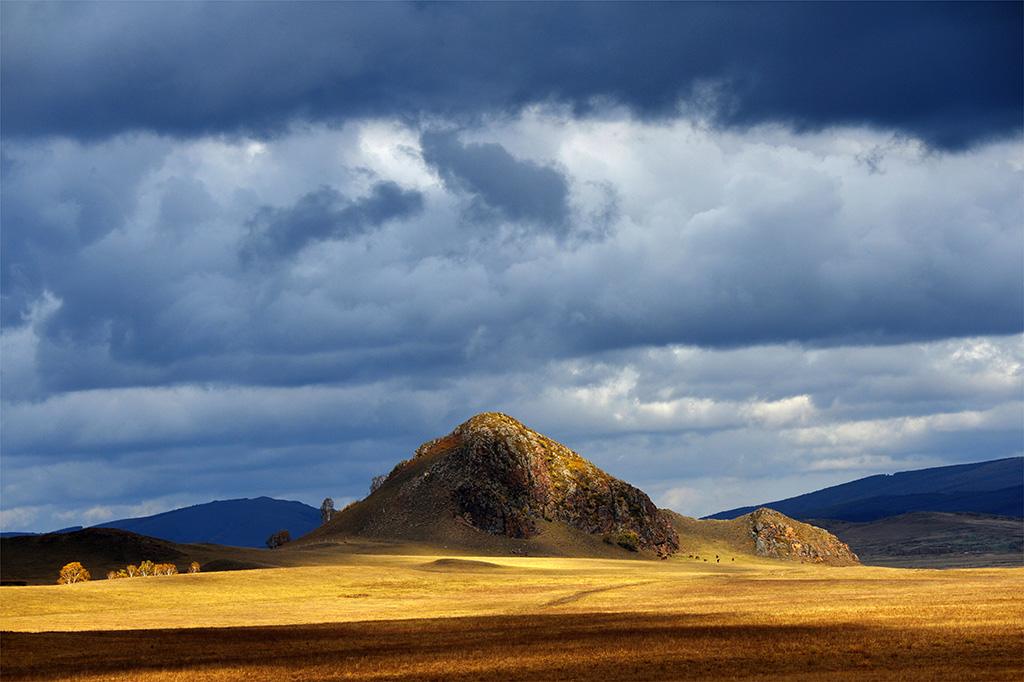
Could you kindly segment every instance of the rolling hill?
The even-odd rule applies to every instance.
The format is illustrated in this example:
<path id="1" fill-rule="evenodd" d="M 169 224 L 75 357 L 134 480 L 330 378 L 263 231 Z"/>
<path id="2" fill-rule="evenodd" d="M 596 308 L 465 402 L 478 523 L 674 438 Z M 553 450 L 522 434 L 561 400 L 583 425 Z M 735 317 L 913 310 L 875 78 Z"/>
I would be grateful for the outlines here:
<path id="1" fill-rule="evenodd" d="M 963 512 L 1024 518 L 1024 456 L 977 463 L 931 468 L 886 475 L 876 475 L 802 495 L 748 507 L 735 508 L 704 517 L 708 519 L 732 519 L 749 513 L 759 507 L 766 506 L 796 519 L 831 519 L 854 522 L 868 522 L 913 512 Z"/>
<path id="2" fill-rule="evenodd" d="M 103 579 L 108 572 L 125 568 L 129 564 L 139 565 L 144 561 L 174 564 L 179 572 L 185 572 L 192 561 L 199 562 L 202 572 L 209 572 L 293 566 L 314 563 L 319 560 L 314 551 L 307 556 L 275 550 L 199 543 L 178 543 L 112 528 L 89 528 L 65 533 L 31 534 L 0 539 L 0 582 L 6 585 L 46 585 L 55 583 L 62 567 L 72 561 L 80 562 L 91 574 L 93 580 Z"/>
<path id="3" fill-rule="evenodd" d="M 948 568 L 1015 567 L 1024 566 L 1024 524 L 1019 518 L 971 513 L 913 512 L 868 522 L 854 522 L 834 520 L 814 520 L 810 522 L 837 534 L 854 549 L 865 564 L 898 568 Z"/>

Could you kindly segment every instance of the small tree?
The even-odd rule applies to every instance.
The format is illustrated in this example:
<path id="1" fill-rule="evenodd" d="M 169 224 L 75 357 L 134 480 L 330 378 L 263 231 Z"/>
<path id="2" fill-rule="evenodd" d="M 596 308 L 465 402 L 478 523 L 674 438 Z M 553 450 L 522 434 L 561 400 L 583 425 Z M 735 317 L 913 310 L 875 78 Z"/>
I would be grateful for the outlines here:
<path id="1" fill-rule="evenodd" d="M 329 522 L 335 513 L 334 503 L 332 498 L 328 497 L 323 502 L 320 508 L 321 521 L 324 523 Z"/>
<path id="2" fill-rule="evenodd" d="M 383 474 L 372 477 L 369 491 L 371 495 L 378 490 L 384 483 L 387 480 L 388 476 L 387 474 Z"/>
<path id="3" fill-rule="evenodd" d="M 128 565 L 125 570 L 127 577 L 135 577 L 140 575 L 139 571 L 139 567 L 135 565 Z"/>
<path id="4" fill-rule="evenodd" d="M 64 566 L 60 572 L 58 584 L 68 584 L 89 581 L 91 577 L 88 570 L 83 567 L 80 562 L 71 562 Z"/>
<path id="5" fill-rule="evenodd" d="M 139 567 L 138 574 L 142 576 L 152 576 L 156 574 L 156 566 L 151 560 L 147 560 L 142 562 Z"/>
<path id="6" fill-rule="evenodd" d="M 189 574 L 195 573 L 199 573 L 201 571 L 199 562 L 193 561 L 190 565 L 188 571 Z"/>

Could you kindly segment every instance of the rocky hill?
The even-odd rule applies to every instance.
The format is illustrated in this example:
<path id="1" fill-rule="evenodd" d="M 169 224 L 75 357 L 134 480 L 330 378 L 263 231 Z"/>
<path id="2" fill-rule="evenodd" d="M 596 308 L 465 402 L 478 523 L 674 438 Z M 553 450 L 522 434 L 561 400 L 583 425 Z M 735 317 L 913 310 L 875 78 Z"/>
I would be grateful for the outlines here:
<path id="1" fill-rule="evenodd" d="M 485 413 L 472 418 L 447 435 L 420 445 L 412 459 L 399 463 L 376 491 L 296 542 L 299 546 L 346 536 L 498 547 L 487 538 L 532 542 L 533 549 L 557 553 L 576 553 L 587 549 L 587 540 L 630 550 L 649 550 L 665 556 L 679 550 L 678 534 L 645 493 L 613 477 L 564 446 L 532 430 L 505 414 Z"/>
<path id="2" fill-rule="evenodd" d="M 762 508 L 740 517 L 729 520 L 698 520 L 667 511 L 662 511 L 677 530 L 682 545 L 697 554 L 736 555 L 753 555 L 766 558 L 825 565 L 844 566 L 860 564 L 860 560 L 849 546 L 824 529 L 794 520 L 772 509 Z"/>
<path id="3" fill-rule="evenodd" d="M 834 565 L 852 565 L 860 563 L 859 558 L 848 546 L 826 530 L 791 519 L 776 511 L 766 508 L 761 508 L 742 518 L 749 527 L 749 532 L 753 541 L 756 554 L 760 556 L 785 559 L 806 563 L 814 563 Z"/>

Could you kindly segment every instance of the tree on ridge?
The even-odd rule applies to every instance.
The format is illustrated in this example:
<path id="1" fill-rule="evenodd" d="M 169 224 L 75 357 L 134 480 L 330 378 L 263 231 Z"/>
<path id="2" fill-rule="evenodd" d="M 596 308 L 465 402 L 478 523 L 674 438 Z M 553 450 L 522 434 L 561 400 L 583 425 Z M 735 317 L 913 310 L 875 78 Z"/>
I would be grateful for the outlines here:
<path id="1" fill-rule="evenodd" d="M 327 497 L 323 502 L 320 508 L 321 522 L 325 523 L 331 520 L 335 512 L 333 498 Z"/>

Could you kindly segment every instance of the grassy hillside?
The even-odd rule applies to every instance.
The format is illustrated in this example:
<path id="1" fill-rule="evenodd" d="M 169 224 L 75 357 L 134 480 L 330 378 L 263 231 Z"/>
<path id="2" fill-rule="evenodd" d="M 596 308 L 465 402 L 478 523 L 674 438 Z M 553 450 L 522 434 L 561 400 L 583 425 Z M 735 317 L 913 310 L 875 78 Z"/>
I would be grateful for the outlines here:
<path id="1" fill-rule="evenodd" d="M 274 551 L 207 544 L 180 544 L 116 529 L 93 528 L 67 533 L 22 536 L 0 539 L 0 579 L 4 584 L 25 583 L 32 585 L 50 585 L 56 582 L 61 568 L 67 563 L 75 561 L 82 563 L 95 579 L 104 579 L 108 571 L 121 569 L 130 564 L 137 565 L 146 560 L 156 563 L 172 563 L 181 572 L 185 572 L 192 561 L 199 562 L 204 572 L 309 565 L 332 560 L 337 551 L 328 555 L 315 551 L 307 551 L 300 554 L 279 549 Z M 342 546 L 341 552 L 386 551 L 390 548 L 368 543 Z M 404 551 L 416 551 L 413 546 Z"/>
<path id="2" fill-rule="evenodd" d="M 829 520 L 818 520 L 812 522 L 831 531 L 848 543 L 865 564 L 906 568 L 961 568 L 1005 566 L 1014 567 L 1024 566 L 1024 524 L 1019 518 L 966 513 L 916 512 L 864 523 Z"/>

